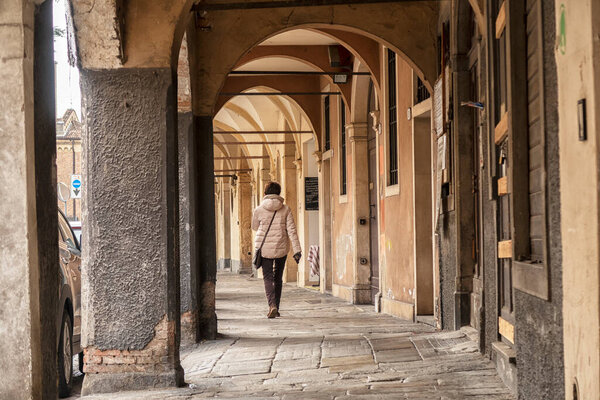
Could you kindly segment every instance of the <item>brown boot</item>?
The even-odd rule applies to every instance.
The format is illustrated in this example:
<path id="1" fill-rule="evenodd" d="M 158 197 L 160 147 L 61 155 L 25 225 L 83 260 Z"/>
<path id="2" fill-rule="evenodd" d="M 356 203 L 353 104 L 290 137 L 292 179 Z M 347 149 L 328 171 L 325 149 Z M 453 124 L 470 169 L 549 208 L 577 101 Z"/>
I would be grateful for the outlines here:
<path id="1" fill-rule="evenodd" d="M 267 313 L 267 318 L 271 319 L 276 317 L 277 313 L 278 313 L 278 309 L 275 307 L 271 307 L 268 314 Z"/>

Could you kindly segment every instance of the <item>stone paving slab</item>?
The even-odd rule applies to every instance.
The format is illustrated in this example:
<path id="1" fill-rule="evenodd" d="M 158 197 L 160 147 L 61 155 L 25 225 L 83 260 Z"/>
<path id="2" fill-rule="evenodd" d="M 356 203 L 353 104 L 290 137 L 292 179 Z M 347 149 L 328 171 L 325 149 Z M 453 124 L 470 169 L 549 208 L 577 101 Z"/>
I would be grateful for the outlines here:
<path id="1" fill-rule="evenodd" d="M 219 339 L 198 344 L 181 349 L 181 360 L 189 387 L 88 396 L 84 399 L 149 400 L 187 400 L 211 398 L 236 399 L 300 400 L 374 400 L 378 399 L 477 400 L 510 400 L 514 399 L 497 375 L 493 364 L 478 353 L 478 347 L 464 331 L 439 332 L 430 326 L 375 313 L 372 306 L 352 305 L 337 298 L 285 284 L 281 307 L 282 318 L 266 319 L 267 308 L 262 281 L 239 275 L 226 274 L 217 276 L 217 313 L 219 320 Z"/>

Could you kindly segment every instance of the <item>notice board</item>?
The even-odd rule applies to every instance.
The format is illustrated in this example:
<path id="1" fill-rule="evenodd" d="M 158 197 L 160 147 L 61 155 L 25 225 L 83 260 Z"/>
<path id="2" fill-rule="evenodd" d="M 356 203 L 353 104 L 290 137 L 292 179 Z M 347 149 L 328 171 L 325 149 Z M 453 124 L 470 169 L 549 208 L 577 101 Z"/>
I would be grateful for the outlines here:
<path id="1" fill-rule="evenodd" d="M 305 177 L 305 183 L 304 187 L 305 191 L 305 210 L 309 211 L 314 210 L 319 210 L 319 196 L 318 181 L 318 177 Z"/>

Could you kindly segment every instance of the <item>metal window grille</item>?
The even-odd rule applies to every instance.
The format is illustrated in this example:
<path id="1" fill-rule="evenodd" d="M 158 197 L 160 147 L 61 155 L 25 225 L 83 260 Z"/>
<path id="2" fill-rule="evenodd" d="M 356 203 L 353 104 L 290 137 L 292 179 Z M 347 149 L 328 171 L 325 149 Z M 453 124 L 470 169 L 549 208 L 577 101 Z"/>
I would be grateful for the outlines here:
<path id="1" fill-rule="evenodd" d="M 325 150 L 326 151 L 330 149 L 330 97 L 326 96 L 324 100 L 324 112 L 325 134 L 325 142 L 324 146 Z"/>
<path id="2" fill-rule="evenodd" d="M 417 78 L 417 103 L 419 103 L 426 100 L 426 99 L 430 98 L 430 94 L 428 90 L 422 81 L 418 76 Z"/>
<path id="3" fill-rule="evenodd" d="M 389 167 L 389 176 L 388 185 L 394 185 L 398 183 L 398 151 L 397 147 L 398 143 L 397 136 L 397 112 L 396 89 L 396 55 L 392 50 L 388 49 L 388 120 L 389 130 L 388 145 Z"/>
<path id="4" fill-rule="evenodd" d="M 341 112 L 340 119 L 341 147 L 341 194 L 344 195 L 347 193 L 347 173 L 346 150 L 346 132 L 345 128 L 346 122 L 346 114 L 345 105 L 343 99 L 340 99 L 340 104 Z"/>

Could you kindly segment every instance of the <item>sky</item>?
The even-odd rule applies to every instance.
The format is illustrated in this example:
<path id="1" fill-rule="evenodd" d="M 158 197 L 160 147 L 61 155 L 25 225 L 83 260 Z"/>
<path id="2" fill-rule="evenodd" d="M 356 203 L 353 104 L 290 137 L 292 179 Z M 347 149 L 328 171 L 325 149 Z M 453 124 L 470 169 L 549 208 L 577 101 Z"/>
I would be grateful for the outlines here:
<path id="1" fill-rule="evenodd" d="M 63 37 L 55 37 L 54 45 L 55 57 L 56 79 L 56 113 L 57 117 L 61 117 L 68 108 L 73 108 L 81 121 L 81 96 L 79 84 L 79 73 L 78 69 L 69 65 L 68 60 L 68 53 L 67 40 L 66 35 Z M 60 28 L 66 31 L 65 0 L 54 0 L 54 27 Z"/>

